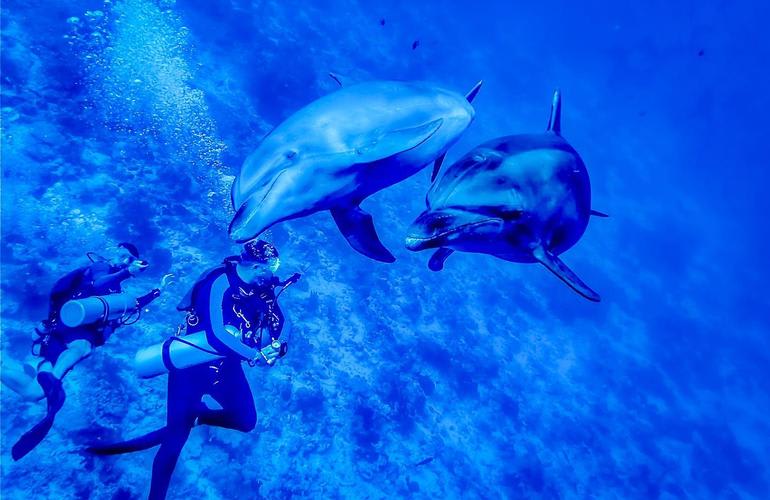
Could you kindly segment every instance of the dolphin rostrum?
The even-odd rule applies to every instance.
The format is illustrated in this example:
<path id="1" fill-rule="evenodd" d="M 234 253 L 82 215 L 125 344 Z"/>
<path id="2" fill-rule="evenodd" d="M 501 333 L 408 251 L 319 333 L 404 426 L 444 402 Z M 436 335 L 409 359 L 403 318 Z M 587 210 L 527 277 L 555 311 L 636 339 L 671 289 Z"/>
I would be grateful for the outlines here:
<path id="1" fill-rule="evenodd" d="M 236 213 L 229 227 L 229 235 L 238 242 L 251 240 L 276 223 L 329 209 L 343 235 L 354 249 L 370 258 L 392 263 L 395 259 L 379 240 L 371 216 L 358 206 L 365 198 L 414 174 L 431 162 L 440 163 L 445 153 L 472 122 L 475 112 L 469 102 L 478 92 L 479 83 L 467 97 L 426 83 L 412 82 L 376 81 L 344 87 L 305 106 L 275 128 L 246 159 L 232 187 L 232 202 Z"/>
<path id="2" fill-rule="evenodd" d="M 413 222 L 406 240 L 406 247 L 414 251 L 437 248 L 428 265 L 434 271 L 442 270 L 444 262 L 454 250 L 492 255 L 508 261 L 523 263 L 539 262 L 585 298 L 597 302 L 601 298 L 557 257 L 574 245 L 585 232 L 590 215 L 607 216 L 592 210 L 589 177 L 585 166 L 575 149 L 562 138 L 560 128 L 561 100 L 557 90 L 553 97 L 550 120 L 545 133 L 515 135 L 497 138 L 477 147 L 445 170 L 439 180 L 432 185 L 426 198 L 427 209 Z"/>

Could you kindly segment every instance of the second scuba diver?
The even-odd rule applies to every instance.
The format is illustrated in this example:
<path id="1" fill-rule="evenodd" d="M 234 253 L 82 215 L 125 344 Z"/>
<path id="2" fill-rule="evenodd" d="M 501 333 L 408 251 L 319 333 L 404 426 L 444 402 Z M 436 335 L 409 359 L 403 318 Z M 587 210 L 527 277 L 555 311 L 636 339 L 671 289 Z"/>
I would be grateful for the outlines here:
<path id="1" fill-rule="evenodd" d="M 137 354 L 137 368 L 143 376 L 153 376 L 168 371 L 167 419 L 165 427 L 136 438 L 119 443 L 93 446 L 87 450 L 102 456 L 137 451 L 160 445 L 153 462 L 149 500 L 156 500 L 165 498 L 176 463 L 193 427 L 204 424 L 246 432 L 254 429 L 257 418 L 253 396 L 242 368 L 242 362 L 271 366 L 287 352 L 287 342 L 281 336 L 285 320 L 277 302 L 278 297 L 284 289 L 299 279 L 300 275 L 296 273 L 282 282 L 274 274 L 279 265 L 278 252 L 270 243 L 259 240 L 246 243 L 240 257 L 228 257 L 222 265 L 204 273 L 177 308 L 187 313 L 183 336 L 181 326 L 176 336 Z M 201 400 L 207 393 L 223 408 L 211 409 Z"/>
<path id="2" fill-rule="evenodd" d="M 33 343 L 32 352 L 41 359 L 36 367 L 4 362 L 1 382 L 28 400 L 35 401 L 45 397 L 47 401 L 47 412 L 44 418 L 29 431 L 22 436 L 12 449 L 12 459 L 18 460 L 27 454 L 44 439 L 51 428 L 56 414 L 62 407 L 66 399 L 61 380 L 75 365 L 90 355 L 95 347 L 102 346 L 113 332 L 130 318 L 137 318 L 143 308 L 160 295 L 161 290 L 169 283 L 170 275 L 165 275 L 159 287 L 138 298 L 121 294 L 121 283 L 145 270 L 148 266 L 147 262 L 139 258 L 139 252 L 133 244 L 122 243 L 118 245 L 118 255 L 111 261 L 89 253 L 90 264 L 72 271 L 57 281 L 50 293 L 48 318 L 41 322 L 41 328 L 36 328 L 37 338 Z"/>

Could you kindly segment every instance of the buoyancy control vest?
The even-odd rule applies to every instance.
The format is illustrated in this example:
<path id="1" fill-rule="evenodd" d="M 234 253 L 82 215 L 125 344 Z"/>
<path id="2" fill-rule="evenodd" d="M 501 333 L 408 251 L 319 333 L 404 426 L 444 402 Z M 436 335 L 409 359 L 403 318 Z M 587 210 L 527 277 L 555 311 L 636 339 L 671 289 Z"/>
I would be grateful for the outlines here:
<path id="1" fill-rule="evenodd" d="M 274 289 L 277 282 L 276 278 L 259 285 L 253 285 L 245 282 L 237 275 L 236 268 L 238 261 L 233 259 L 226 259 L 223 264 L 205 271 L 177 306 L 178 310 L 187 312 L 184 335 L 205 331 L 207 339 L 211 346 L 222 352 L 229 351 L 214 335 L 209 315 L 211 291 L 213 285 L 223 274 L 227 277 L 228 287 L 222 300 L 222 310 L 224 326 L 229 326 L 231 331 L 237 331 L 240 340 L 250 347 L 260 349 L 280 337 L 284 322 L 284 316 L 277 302 Z"/>

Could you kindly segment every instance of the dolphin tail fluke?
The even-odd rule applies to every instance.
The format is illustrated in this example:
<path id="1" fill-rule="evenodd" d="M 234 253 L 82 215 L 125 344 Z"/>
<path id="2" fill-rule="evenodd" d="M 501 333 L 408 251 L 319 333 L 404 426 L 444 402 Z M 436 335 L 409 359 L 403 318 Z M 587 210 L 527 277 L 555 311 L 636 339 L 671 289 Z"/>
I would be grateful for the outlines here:
<path id="1" fill-rule="evenodd" d="M 465 96 L 468 102 L 472 102 L 480 90 L 481 87 L 483 83 L 483 80 L 480 80 Z"/>
<path id="2" fill-rule="evenodd" d="M 596 302 L 600 302 L 600 296 L 588 286 L 570 269 L 556 256 L 548 252 L 540 246 L 533 251 L 534 258 L 546 267 L 575 291 L 589 300 Z"/>
<path id="3" fill-rule="evenodd" d="M 547 132 L 551 132 L 557 135 L 560 135 L 561 129 L 560 123 L 561 115 L 561 95 L 558 89 L 554 91 L 552 102 L 551 113 L 548 125 Z"/>
<path id="4" fill-rule="evenodd" d="M 444 153 L 435 160 L 433 170 L 431 176 L 431 182 L 435 181 L 437 177 L 444 160 L 446 155 L 446 153 Z"/>
<path id="5" fill-rule="evenodd" d="M 605 218 L 609 217 L 609 215 L 605 213 L 598 211 L 594 210 L 590 210 L 590 215 L 600 217 Z"/>
<path id="6" fill-rule="evenodd" d="M 372 216 L 357 206 L 347 208 L 337 208 L 330 210 L 334 220 L 341 232 L 348 242 L 355 250 L 364 255 L 378 261 L 389 263 L 395 262 L 395 258 L 380 241 L 376 232 L 373 222 Z"/>
<path id="7" fill-rule="evenodd" d="M 447 248 L 442 247 L 437 250 L 431 257 L 428 264 L 429 269 L 433 271 L 439 271 L 443 269 L 444 264 L 447 259 L 454 251 L 454 250 Z"/>

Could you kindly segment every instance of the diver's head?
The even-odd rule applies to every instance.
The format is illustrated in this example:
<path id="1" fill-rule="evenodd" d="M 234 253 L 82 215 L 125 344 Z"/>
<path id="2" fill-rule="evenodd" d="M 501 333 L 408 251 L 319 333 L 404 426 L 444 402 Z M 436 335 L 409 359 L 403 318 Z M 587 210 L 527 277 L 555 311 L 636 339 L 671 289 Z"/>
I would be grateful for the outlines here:
<path id="1" fill-rule="evenodd" d="M 123 242 L 118 245 L 117 254 L 112 264 L 118 267 L 126 267 L 135 271 L 142 271 L 148 266 L 148 262 L 144 260 L 140 259 L 139 252 L 136 246 L 127 242 Z"/>
<path id="2" fill-rule="evenodd" d="M 241 253 L 238 265 L 238 274 L 245 281 L 252 284 L 258 284 L 263 281 L 269 280 L 277 270 L 280 264 L 279 255 L 277 249 L 271 244 L 263 240 L 252 240 L 245 244 Z"/>

